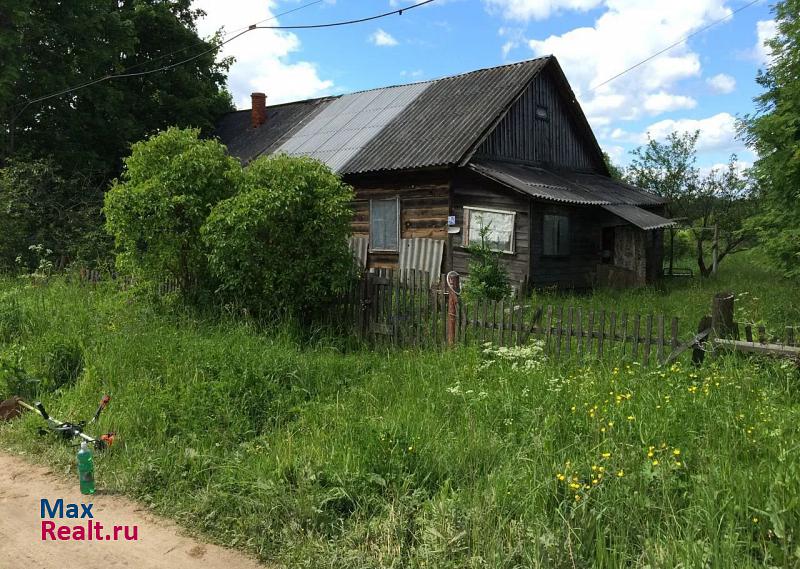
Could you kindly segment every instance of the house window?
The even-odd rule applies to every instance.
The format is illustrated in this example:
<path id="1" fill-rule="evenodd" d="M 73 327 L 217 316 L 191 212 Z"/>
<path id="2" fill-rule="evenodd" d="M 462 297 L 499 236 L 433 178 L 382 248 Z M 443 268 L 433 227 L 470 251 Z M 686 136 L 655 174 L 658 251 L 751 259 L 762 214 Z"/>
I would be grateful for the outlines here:
<path id="1" fill-rule="evenodd" d="M 565 256 L 569 254 L 570 248 L 569 220 L 567 216 L 559 215 L 544 215 L 543 226 L 543 254 L 549 256 Z"/>
<path id="2" fill-rule="evenodd" d="M 469 245 L 480 245 L 482 236 L 484 230 L 486 243 L 492 250 L 507 253 L 514 253 L 514 246 L 515 212 L 485 209 L 469 207 L 464 207 L 465 238 Z"/>
<path id="3" fill-rule="evenodd" d="M 535 110 L 536 118 L 542 120 L 547 120 L 549 117 L 548 111 L 547 107 L 539 105 L 537 105 Z"/>
<path id="4" fill-rule="evenodd" d="M 399 251 L 399 218 L 400 210 L 398 197 L 390 199 L 370 200 L 370 249 L 373 251 Z"/>

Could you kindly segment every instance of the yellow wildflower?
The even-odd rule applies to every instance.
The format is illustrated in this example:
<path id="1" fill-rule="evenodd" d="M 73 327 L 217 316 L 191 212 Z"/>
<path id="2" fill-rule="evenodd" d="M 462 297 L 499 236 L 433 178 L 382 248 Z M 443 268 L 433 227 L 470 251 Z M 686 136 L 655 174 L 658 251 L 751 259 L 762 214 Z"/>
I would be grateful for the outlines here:
<path id="1" fill-rule="evenodd" d="M 682 453 L 681 452 L 680 449 L 676 448 L 674 448 L 672 452 L 673 452 L 673 455 L 678 456 Z"/>
<path id="2" fill-rule="evenodd" d="M 659 462 L 656 458 L 655 460 L 652 461 L 652 465 L 654 466 L 658 466 Z"/>
<path id="3" fill-rule="evenodd" d="M 607 452 L 605 452 L 601 454 L 602 458 L 606 459 L 611 457 L 611 453 Z"/>
<path id="4" fill-rule="evenodd" d="M 617 477 L 621 477 L 620 478 L 624 476 L 624 470 L 620 469 L 617 473 Z"/>

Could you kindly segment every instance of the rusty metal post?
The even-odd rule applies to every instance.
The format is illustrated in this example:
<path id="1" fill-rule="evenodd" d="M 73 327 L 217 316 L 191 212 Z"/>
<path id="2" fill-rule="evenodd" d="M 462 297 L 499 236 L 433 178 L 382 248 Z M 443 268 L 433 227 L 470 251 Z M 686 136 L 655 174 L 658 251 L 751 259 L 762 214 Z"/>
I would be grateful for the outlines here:
<path id="1" fill-rule="evenodd" d="M 452 271 L 447 274 L 446 281 L 448 297 L 447 330 L 447 336 L 448 346 L 455 346 L 457 338 L 457 319 L 458 295 L 460 292 L 460 277 L 457 272 Z"/>

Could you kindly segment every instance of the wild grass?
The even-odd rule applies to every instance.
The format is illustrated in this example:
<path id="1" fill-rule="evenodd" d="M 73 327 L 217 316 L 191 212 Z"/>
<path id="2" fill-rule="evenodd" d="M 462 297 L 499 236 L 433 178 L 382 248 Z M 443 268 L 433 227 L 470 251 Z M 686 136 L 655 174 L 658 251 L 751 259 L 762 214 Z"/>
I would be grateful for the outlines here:
<path id="1" fill-rule="evenodd" d="M 252 551 L 263 559 L 293 567 L 379 568 L 400 567 L 796 567 L 800 561 L 800 426 L 800 376 L 793 366 L 773 360 L 723 356 L 695 369 L 683 361 L 671 368 L 646 368 L 622 361 L 576 363 L 548 361 L 535 347 L 504 353 L 467 348 L 447 352 L 343 350 L 320 334 L 311 345 L 288 327 L 264 329 L 253 323 L 204 317 L 178 308 L 144 303 L 107 288 L 82 287 L 57 281 L 36 288 L 5 280 L 0 298 L 0 390 L 9 392 L 9 379 L 37 391 L 55 417 L 89 417 L 103 392 L 113 399 L 97 430 L 116 430 L 120 442 L 96 460 L 98 484 L 104 492 L 123 492 L 213 540 Z M 29 416 L 0 427 L 1 446 L 74 471 L 74 449 L 36 433 L 37 417 Z M 796 310 L 787 288 L 773 280 L 749 285 L 765 315 L 779 314 L 781 301 L 789 299 L 786 311 Z M 690 284 L 681 304 L 678 289 L 667 293 L 664 307 L 706 306 L 715 286 Z M 58 385 L 41 382 L 57 362 L 75 363 L 78 349 L 83 366 L 78 377 Z M 597 294 L 640 309 L 662 297 L 647 291 Z M 720 285 L 744 283 L 742 275 L 722 276 Z"/>
<path id="2" fill-rule="evenodd" d="M 717 275 L 704 279 L 696 276 L 692 278 L 675 277 L 666 279 L 657 285 L 633 289 L 601 289 L 588 293 L 582 292 L 571 294 L 553 291 L 541 291 L 533 294 L 532 299 L 535 304 L 567 306 L 613 310 L 619 313 L 661 314 L 679 318 L 682 337 L 695 332 L 700 318 L 711 311 L 711 300 L 715 293 L 727 291 L 735 293 L 735 320 L 743 324 L 764 325 L 771 336 L 783 338 L 786 326 L 800 325 L 800 298 L 798 282 L 782 278 L 763 261 L 763 253 L 756 249 L 736 253 L 724 259 Z M 691 258 L 676 261 L 676 266 L 694 268 L 696 273 L 696 264 Z"/>

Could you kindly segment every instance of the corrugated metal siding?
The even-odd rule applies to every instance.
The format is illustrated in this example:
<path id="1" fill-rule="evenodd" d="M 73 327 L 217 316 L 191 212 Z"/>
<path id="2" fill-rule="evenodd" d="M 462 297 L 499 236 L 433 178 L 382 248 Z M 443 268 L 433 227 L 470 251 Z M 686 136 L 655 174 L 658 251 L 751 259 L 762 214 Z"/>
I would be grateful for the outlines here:
<path id="1" fill-rule="evenodd" d="M 664 199 L 656 195 L 601 175 L 578 173 L 562 170 L 555 171 L 544 168 L 520 164 L 481 160 L 475 163 L 470 164 L 470 168 L 479 174 L 536 198 L 558 202 L 581 205 L 602 205 L 617 204 L 640 205 L 659 205 L 666 203 Z"/>
<path id="2" fill-rule="evenodd" d="M 403 278 L 410 278 L 410 270 L 423 271 L 428 274 L 428 287 L 438 280 L 441 270 L 445 241 L 440 239 L 416 238 L 412 239 L 402 239 L 399 255 L 399 265 Z"/>
<path id="3" fill-rule="evenodd" d="M 348 243 L 350 249 L 354 257 L 362 269 L 367 267 L 367 262 L 369 239 L 366 237 L 353 236 L 349 238 Z"/>
<path id="4" fill-rule="evenodd" d="M 476 152 L 476 156 L 491 158 L 507 159 L 557 165 L 563 167 L 591 171 L 604 172 L 600 158 L 567 109 L 567 104 L 549 72 L 540 74 L 522 95 L 498 126 Z M 536 117 L 536 107 L 543 107 L 549 113 L 546 120 Z"/>

